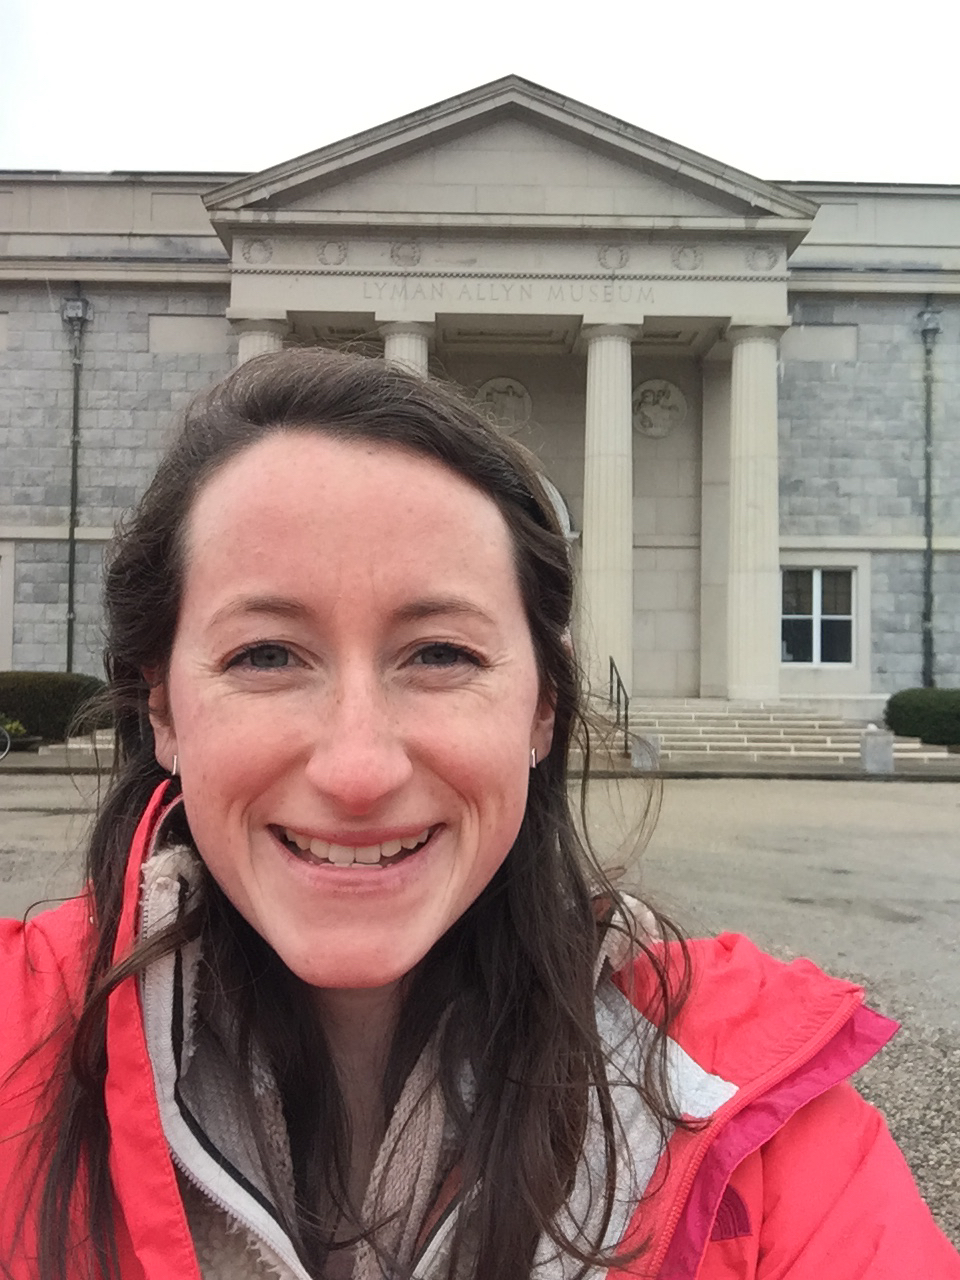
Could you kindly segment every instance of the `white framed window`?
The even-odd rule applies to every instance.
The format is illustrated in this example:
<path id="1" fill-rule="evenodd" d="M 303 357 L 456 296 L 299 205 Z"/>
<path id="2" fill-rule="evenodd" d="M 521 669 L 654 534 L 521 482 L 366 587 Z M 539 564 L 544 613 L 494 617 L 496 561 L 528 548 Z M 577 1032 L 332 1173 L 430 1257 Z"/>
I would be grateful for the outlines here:
<path id="1" fill-rule="evenodd" d="M 854 662 L 854 569 L 843 568 L 784 567 L 781 572 L 782 613 L 781 628 L 781 661 L 786 664 L 849 666 Z"/>

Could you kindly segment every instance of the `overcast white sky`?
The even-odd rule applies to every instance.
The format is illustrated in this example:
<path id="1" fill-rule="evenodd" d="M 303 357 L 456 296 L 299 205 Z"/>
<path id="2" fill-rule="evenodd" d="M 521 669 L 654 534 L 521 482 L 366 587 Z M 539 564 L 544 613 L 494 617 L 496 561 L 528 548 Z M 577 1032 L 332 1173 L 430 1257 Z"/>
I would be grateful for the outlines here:
<path id="1" fill-rule="evenodd" d="M 539 0 L 196 0 L 0 0 L 0 168 L 244 172 L 260 169 L 512 72 L 764 178 L 960 183 L 960 139 L 958 135 L 960 6 L 953 0 L 629 0 Z"/>

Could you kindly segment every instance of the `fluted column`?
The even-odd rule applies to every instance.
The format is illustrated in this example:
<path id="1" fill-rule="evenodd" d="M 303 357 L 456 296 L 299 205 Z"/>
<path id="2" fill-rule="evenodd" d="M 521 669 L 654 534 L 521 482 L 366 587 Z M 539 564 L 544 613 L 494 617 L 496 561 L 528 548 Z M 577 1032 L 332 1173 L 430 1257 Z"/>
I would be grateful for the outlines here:
<path id="1" fill-rule="evenodd" d="M 758 700 L 779 698 L 780 644 L 780 608 L 777 361 L 780 327 L 731 326 L 726 335 L 732 343 L 727 628 L 728 696 L 732 699 Z"/>
<path id="2" fill-rule="evenodd" d="M 390 322 L 380 326 L 380 332 L 384 340 L 384 358 L 388 362 L 404 366 L 423 377 L 428 377 L 429 340 L 432 326 L 426 323 L 412 322 Z"/>
<path id="3" fill-rule="evenodd" d="M 287 320 L 278 318 L 247 318 L 245 319 L 232 319 L 231 324 L 239 336 L 237 364 L 241 364 L 258 355 L 280 351 L 289 328 Z"/>
<path id="4" fill-rule="evenodd" d="M 588 674 L 595 693 L 605 689 L 611 655 L 629 691 L 633 684 L 633 505 L 631 328 L 605 325 L 586 327 L 587 361 L 582 562 L 583 638 L 586 642 Z"/>

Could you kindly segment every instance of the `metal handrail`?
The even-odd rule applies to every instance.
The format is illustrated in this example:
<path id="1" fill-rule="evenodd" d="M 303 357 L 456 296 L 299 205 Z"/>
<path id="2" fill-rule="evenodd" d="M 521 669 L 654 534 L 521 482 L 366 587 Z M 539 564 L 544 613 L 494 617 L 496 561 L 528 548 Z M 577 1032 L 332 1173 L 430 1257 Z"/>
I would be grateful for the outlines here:
<path id="1" fill-rule="evenodd" d="M 629 728 L 629 713 L 630 699 L 612 654 L 609 658 L 609 704 L 615 708 L 615 727 L 619 728 L 621 724 L 621 710 L 623 727 L 623 755 L 629 757 L 631 754 Z"/>

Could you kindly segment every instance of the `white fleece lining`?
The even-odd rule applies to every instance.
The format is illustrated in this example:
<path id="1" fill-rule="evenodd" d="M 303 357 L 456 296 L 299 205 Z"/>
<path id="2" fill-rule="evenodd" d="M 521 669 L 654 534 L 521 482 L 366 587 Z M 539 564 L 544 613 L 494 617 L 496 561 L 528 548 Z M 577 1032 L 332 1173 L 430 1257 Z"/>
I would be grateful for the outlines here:
<path id="1" fill-rule="evenodd" d="M 173 1043 L 177 956 L 169 955 L 151 965 L 140 979 L 145 1032 L 162 1124 L 175 1161 L 186 1177 L 227 1213 L 241 1223 L 261 1246 L 265 1246 L 299 1280 L 312 1280 L 297 1257 L 290 1240 L 271 1213 L 205 1149 L 187 1121 L 176 1098 L 177 1068 Z M 146 936 L 175 917 L 180 909 L 184 881 L 196 883 L 195 857 L 189 850 L 174 848 L 157 853 L 144 865 L 143 932 Z M 193 984 L 186 971 L 196 965 L 196 956 L 184 955 L 183 1001 L 185 1046 L 192 1014 L 188 993 Z M 240 1160 L 226 1152 L 226 1158 L 239 1166 Z"/>

